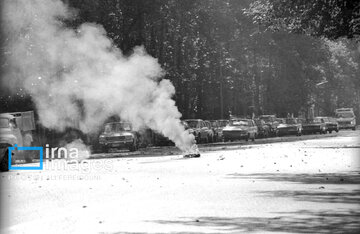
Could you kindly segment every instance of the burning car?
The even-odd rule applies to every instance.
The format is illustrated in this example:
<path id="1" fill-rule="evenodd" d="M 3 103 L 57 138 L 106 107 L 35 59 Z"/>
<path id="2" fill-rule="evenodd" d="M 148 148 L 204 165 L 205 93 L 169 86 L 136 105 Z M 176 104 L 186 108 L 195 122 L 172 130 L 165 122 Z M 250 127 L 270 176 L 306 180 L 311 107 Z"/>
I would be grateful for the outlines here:
<path id="1" fill-rule="evenodd" d="M 276 133 L 277 136 L 288 135 L 295 135 L 300 136 L 302 133 L 302 124 L 295 119 L 296 118 L 287 118 L 289 119 L 285 119 L 285 121 L 277 126 Z"/>
<path id="2" fill-rule="evenodd" d="M 258 132 L 258 129 L 253 119 L 241 119 L 235 118 L 237 119 L 231 119 L 229 125 L 226 126 L 223 130 L 223 136 L 225 141 L 229 141 L 240 139 L 245 139 L 247 142 L 250 138 L 253 142 L 257 136 Z"/>
<path id="3" fill-rule="evenodd" d="M 103 152 L 108 152 L 112 148 L 122 149 L 125 148 L 129 149 L 129 151 L 137 151 L 139 144 L 139 134 L 132 130 L 131 124 L 127 122 L 113 122 L 109 123 L 106 123 L 104 127 L 104 131 L 99 137 L 99 143 L 101 146 Z"/>
<path id="4" fill-rule="evenodd" d="M 310 119 L 306 120 L 306 122 L 302 125 L 303 133 L 315 133 L 326 134 L 327 129 L 326 128 L 326 124 L 324 120 L 320 118 L 316 118 L 316 116 L 314 119 Z"/>

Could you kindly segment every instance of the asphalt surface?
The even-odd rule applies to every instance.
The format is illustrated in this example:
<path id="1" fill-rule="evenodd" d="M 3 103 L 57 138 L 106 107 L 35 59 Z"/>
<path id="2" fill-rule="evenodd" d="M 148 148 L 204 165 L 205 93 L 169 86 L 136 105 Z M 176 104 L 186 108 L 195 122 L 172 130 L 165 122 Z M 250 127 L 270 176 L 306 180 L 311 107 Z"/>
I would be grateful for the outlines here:
<path id="1" fill-rule="evenodd" d="M 201 157 L 186 159 L 173 147 L 151 148 L 130 154 L 126 152 L 113 152 L 109 154 L 96 154 L 87 159 L 76 161 L 53 160 L 44 163 L 44 171 L 12 171 L 1 173 L 1 233 L 360 233 L 360 130 L 356 131 L 341 131 L 337 134 L 265 139 L 251 142 L 220 143 L 200 146 Z"/>

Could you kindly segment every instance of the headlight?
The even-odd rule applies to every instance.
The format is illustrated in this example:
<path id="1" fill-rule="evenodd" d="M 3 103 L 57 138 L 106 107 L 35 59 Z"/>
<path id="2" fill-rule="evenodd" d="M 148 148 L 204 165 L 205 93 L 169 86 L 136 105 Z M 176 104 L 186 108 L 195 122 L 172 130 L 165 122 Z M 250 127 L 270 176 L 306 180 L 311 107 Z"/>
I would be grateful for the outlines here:
<path id="1" fill-rule="evenodd" d="M 355 125 L 355 121 L 356 123 L 355 119 L 351 121 L 351 125 Z"/>

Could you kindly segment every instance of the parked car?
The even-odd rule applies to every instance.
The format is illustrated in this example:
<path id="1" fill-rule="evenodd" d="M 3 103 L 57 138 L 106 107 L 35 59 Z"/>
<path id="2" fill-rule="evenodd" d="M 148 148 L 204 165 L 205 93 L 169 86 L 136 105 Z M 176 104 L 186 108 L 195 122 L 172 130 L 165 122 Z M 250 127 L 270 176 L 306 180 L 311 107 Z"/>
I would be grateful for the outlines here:
<path id="1" fill-rule="evenodd" d="M 335 118 L 331 117 L 315 117 L 318 118 L 323 119 L 323 120 L 325 123 L 326 124 L 326 128 L 327 132 L 332 133 L 332 131 L 338 132 L 339 130 L 339 125 L 336 120 Z"/>
<path id="2" fill-rule="evenodd" d="M 33 132 L 35 129 L 34 111 L 29 111 L 25 112 L 4 113 L 0 114 L 0 171 L 8 171 L 8 147 L 13 147 L 16 145 L 21 147 L 25 147 L 33 145 Z M 16 162 L 16 160 L 24 160 L 27 162 L 31 162 L 35 157 L 34 152 L 31 153 L 18 150 L 14 150 L 16 151 L 12 151 L 12 164 Z"/>
<path id="3" fill-rule="evenodd" d="M 311 133 L 316 133 L 325 134 L 326 132 L 326 126 L 325 121 L 320 118 L 316 118 L 316 116 L 314 119 L 310 119 L 306 120 L 306 121 L 302 126 L 303 132 L 304 134 Z"/>
<path id="4" fill-rule="evenodd" d="M 211 122 L 207 120 L 204 121 L 208 129 L 208 141 L 206 142 L 214 142 L 215 140 L 215 131 L 212 126 Z"/>
<path id="5" fill-rule="evenodd" d="M 275 136 L 276 134 L 276 129 L 278 125 L 279 124 L 277 119 L 275 115 L 260 115 L 259 118 L 260 119 L 264 121 L 265 121 L 265 123 L 269 126 L 270 130 L 270 135 Z"/>
<path id="6" fill-rule="evenodd" d="M 217 120 L 219 124 L 222 129 L 228 125 L 229 124 L 229 120 L 221 119 L 219 120 Z"/>
<path id="7" fill-rule="evenodd" d="M 277 126 L 276 134 L 277 136 L 288 135 L 295 135 L 300 136 L 302 133 L 302 125 L 297 119 L 293 118 L 286 118 L 283 123 L 281 119 L 281 123 Z"/>
<path id="8" fill-rule="evenodd" d="M 206 123 L 201 119 L 187 119 L 183 121 L 186 122 L 189 127 L 189 132 L 193 134 L 194 134 L 195 138 L 197 143 L 208 142 L 209 142 L 210 138 L 210 130 Z"/>
<path id="9" fill-rule="evenodd" d="M 270 126 L 267 124 L 266 124 L 264 120 L 260 119 L 255 119 L 254 121 L 258 128 L 258 137 L 266 138 L 267 137 L 270 135 Z"/>
<path id="10" fill-rule="evenodd" d="M 131 124 L 127 122 L 112 122 L 105 124 L 103 133 L 99 137 L 99 143 L 101 146 L 103 152 L 107 152 L 113 148 L 121 149 L 126 148 L 130 151 L 137 151 L 139 144 L 139 133 L 132 130 Z"/>
<path id="11" fill-rule="evenodd" d="M 221 141 L 223 136 L 222 129 L 223 131 L 223 127 L 220 126 L 220 122 L 217 120 L 211 120 L 210 123 L 215 135 L 214 136 L 214 140 L 215 142 L 220 141 Z"/>
<path id="12" fill-rule="evenodd" d="M 356 117 L 354 113 L 353 108 L 340 108 L 335 110 L 336 118 L 339 125 L 339 129 L 350 129 L 355 130 L 356 128 Z"/>
<path id="13" fill-rule="evenodd" d="M 235 118 L 237 119 L 231 119 L 229 123 L 223 130 L 223 136 L 225 141 L 229 141 L 241 139 L 245 139 L 247 142 L 250 138 L 253 142 L 257 136 L 258 132 L 258 129 L 253 119 L 239 119 Z"/>

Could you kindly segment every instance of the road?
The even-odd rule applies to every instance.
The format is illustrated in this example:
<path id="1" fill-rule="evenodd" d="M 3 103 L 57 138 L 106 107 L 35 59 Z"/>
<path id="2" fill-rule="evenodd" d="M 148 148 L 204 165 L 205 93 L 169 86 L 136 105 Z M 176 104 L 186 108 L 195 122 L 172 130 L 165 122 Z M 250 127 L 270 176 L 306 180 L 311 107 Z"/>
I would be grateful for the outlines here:
<path id="1" fill-rule="evenodd" d="M 173 147 L 156 148 L 133 155 L 114 153 L 107 155 L 98 154 L 79 163 L 70 161 L 58 165 L 59 160 L 45 162 L 45 169 L 41 171 L 12 171 L 1 174 L 1 233 L 207 233 L 359 233 L 360 229 L 360 130 L 356 131 L 340 131 L 338 135 L 294 138 L 289 141 L 280 140 L 260 141 L 256 144 L 227 144 L 205 145 L 199 147 L 202 153 L 200 158 L 184 159 Z"/>

